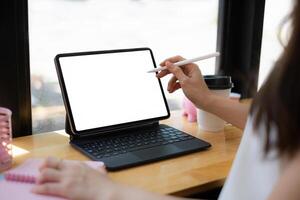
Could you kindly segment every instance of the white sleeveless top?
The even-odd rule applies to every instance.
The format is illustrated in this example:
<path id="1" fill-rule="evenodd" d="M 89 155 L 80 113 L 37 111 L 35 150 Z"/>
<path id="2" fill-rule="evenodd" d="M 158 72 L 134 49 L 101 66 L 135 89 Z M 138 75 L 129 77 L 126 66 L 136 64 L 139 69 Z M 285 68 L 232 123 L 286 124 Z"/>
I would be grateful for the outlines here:
<path id="1" fill-rule="evenodd" d="M 229 175 L 226 181 L 219 197 L 219 200 L 260 200 L 267 199 L 271 192 L 274 185 L 279 177 L 280 169 L 280 163 L 279 159 L 275 155 L 275 151 L 271 152 L 266 156 L 264 155 L 265 135 L 265 129 L 262 124 L 257 130 L 254 130 L 252 117 L 249 117 L 244 132 L 236 157 L 234 161 Z M 271 130 L 271 135 L 275 136 L 274 132 L 276 131 L 273 126 Z"/>

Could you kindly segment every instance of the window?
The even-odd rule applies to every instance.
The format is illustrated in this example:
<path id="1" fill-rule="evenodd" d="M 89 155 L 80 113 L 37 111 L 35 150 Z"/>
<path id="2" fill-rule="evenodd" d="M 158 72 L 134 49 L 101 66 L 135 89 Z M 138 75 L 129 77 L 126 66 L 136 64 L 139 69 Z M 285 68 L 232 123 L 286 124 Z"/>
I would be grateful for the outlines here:
<path id="1" fill-rule="evenodd" d="M 53 59 L 56 54 L 66 52 L 86 51 L 138 47 L 149 47 L 153 50 L 157 64 L 165 58 L 179 54 L 188 58 L 215 51 L 216 47 L 218 12 L 218 0 L 113 0 L 109 1 L 89 0 L 28 0 L 31 80 L 33 133 L 64 129 L 65 112 L 56 75 Z M 181 105 L 182 92 L 167 96 L 171 110 L 179 109 Z M 200 63 L 203 74 L 213 74 L 215 70 L 215 63 L 214 58 Z M 162 84 L 166 87 L 168 80 L 164 79 Z"/>
<path id="2" fill-rule="evenodd" d="M 282 1 L 275 1 L 267 0 L 265 4 L 265 12 L 263 32 L 262 45 L 260 65 L 258 85 L 260 89 L 260 87 L 266 79 L 274 64 L 279 57 L 283 50 L 283 46 L 280 43 L 278 39 L 279 30 L 279 26 L 282 21 L 291 11 L 293 5 L 292 0 Z M 280 36 L 285 42 L 288 37 L 288 22 L 286 27 L 285 25 Z"/>

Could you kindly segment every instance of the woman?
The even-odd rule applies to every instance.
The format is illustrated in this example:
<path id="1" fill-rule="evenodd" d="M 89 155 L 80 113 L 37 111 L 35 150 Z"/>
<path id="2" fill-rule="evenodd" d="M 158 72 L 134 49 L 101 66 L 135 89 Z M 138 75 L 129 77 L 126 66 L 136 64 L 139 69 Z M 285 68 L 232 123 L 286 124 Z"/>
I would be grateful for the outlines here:
<path id="1" fill-rule="evenodd" d="M 292 33 L 288 44 L 284 52 L 276 64 L 273 71 L 255 99 L 249 113 L 249 107 L 215 95 L 210 92 L 204 81 L 197 65 L 193 64 L 186 65 L 183 69 L 171 64 L 184 59 L 179 56 L 170 58 L 160 64 L 167 66 L 167 70 L 160 72 L 156 77 L 161 78 L 171 73 L 173 75 L 169 82 L 168 89 L 171 93 L 181 88 L 186 96 L 199 108 L 215 114 L 238 127 L 245 128 L 243 137 L 235 160 L 230 173 L 220 195 L 219 199 L 299 199 L 300 195 L 300 150 L 300 85 L 297 81 L 300 74 L 300 0 L 296 0 L 292 15 Z M 41 174 L 38 180 L 39 184 L 33 188 L 33 192 L 43 194 L 57 195 L 71 199 L 155 199 L 159 200 L 178 199 L 174 197 L 154 194 L 115 183 L 106 174 L 105 169 L 95 170 L 81 163 L 72 163 L 49 157 L 41 168 Z"/>

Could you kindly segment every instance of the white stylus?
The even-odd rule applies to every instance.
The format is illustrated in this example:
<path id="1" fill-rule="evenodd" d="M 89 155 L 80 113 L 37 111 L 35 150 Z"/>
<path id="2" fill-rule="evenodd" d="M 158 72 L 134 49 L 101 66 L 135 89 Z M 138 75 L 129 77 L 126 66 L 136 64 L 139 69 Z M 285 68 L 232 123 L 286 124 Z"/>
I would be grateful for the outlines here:
<path id="1" fill-rule="evenodd" d="M 210 58 L 219 56 L 221 54 L 218 52 L 214 52 L 216 53 L 213 53 L 205 55 L 191 59 L 189 59 L 177 62 L 172 65 L 176 66 L 181 66 L 191 63 L 202 60 Z M 167 69 L 166 67 L 158 67 L 160 68 L 155 68 L 147 72 L 149 73 L 156 72 Z"/>

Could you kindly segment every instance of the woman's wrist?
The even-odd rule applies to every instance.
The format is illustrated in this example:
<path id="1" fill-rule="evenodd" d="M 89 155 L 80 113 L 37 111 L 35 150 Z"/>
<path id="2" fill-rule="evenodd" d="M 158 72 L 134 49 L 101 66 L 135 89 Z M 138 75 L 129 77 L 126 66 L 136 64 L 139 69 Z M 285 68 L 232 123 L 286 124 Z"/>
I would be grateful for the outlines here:
<path id="1" fill-rule="evenodd" d="M 203 95 L 204 94 L 200 95 L 199 95 L 198 99 L 196 104 L 195 104 L 197 108 L 204 110 L 208 112 L 212 112 L 211 111 L 213 108 L 215 99 L 215 95 L 213 93 L 209 92 L 207 94 Z"/>
<path id="2" fill-rule="evenodd" d="M 126 193 L 124 191 L 124 186 L 121 185 L 116 183 L 111 182 L 110 186 L 108 188 L 104 194 L 103 191 L 102 191 L 96 188 L 94 196 L 94 198 L 92 199 L 99 200 L 105 199 L 110 200 L 120 200 L 125 197 L 126 197 Z"/>
<path id="3" fill-rule="evenodd" d="M 131 190 L 135 190 L 136 189 L 123 185 L 119 184 L 115 184 L 112 189 L 109 193 L 110 194 L 107 199 L 112 200 L 117 200 L 128 199 L 132 199 L 132 196 L 135 196 L 134 192 Z M 137 199 L 139 199 L 138 197 Z"/>

